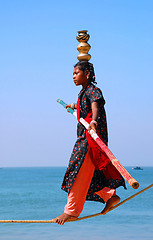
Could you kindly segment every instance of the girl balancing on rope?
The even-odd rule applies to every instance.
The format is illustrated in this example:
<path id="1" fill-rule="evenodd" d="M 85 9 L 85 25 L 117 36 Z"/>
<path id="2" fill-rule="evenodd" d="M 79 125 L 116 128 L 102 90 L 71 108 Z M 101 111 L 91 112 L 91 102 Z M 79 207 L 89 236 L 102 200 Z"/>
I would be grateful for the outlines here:
<path id="1" fill-rule="evenodd" d="M 68 199 L 63 214 L 53 219 L 53 222 L 64 225 L 65 221 L 77 219 L 81 212 L 82 212 L 85 200 L 98 201 L 106 204 L 101 214 L 106 214 L 109 210 L 112 207 L 120 201 L 120 197 L 116 195 L 116 188 L 123 185 L 126 189 L 124 180 L 116 168 L 112 164 L 111 162 L 102 150 L 98 146 L 88 133 L 92 129 L 96 132 L 106 145 L 108 141 L 106 117 L 104 106 L 105 102 L 101 90 L 95 86 L 95 77 L 93 65 L 87 61 L 80 61 L 74 66 L 73 79 L 76 86 L 82 85 L 82 89 L 79 94 L 77 104 L 72 104 L 65 106 L 68 108 L 77 109 L 77 117 L 79 121 L 80 117 L 84 118 L 89 124 L 89 130 L 87 131 L 83 125 L 79 122 L 77 128 L 77 140 L 74 146 L 61 188 L 68 193 Z"/>

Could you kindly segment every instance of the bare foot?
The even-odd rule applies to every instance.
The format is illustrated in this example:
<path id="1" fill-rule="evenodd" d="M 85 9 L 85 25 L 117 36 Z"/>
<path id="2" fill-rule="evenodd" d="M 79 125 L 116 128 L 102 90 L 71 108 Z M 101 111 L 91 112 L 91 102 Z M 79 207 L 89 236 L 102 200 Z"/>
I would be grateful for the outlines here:
<path id="1" fill-rule="evenodd" d="M 78 218 L 73 216 L 72 216 L 65 213 L 62 214 L 54 219 L 52 219 L 52 221 L 61 225 L 62 223 L 62 226 L 65 222 L 69 220 L 74 220 Z"/>
<path id="2" fill-rule="evenodd" d="M 119 203 L 120 199 L 120 197 L 116 195 L 114 196 L 113 196 L 106 202 L 106 206 L 105 207 L 101 213 L 104 215 L 109 211 L 109 209 L 118 203 Z"/>

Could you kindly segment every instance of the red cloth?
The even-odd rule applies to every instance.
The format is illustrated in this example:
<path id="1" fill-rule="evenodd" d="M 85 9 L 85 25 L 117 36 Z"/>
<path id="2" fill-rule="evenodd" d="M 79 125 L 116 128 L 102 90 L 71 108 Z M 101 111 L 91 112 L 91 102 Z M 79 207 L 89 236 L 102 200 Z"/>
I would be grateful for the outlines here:
<path id="1" fill-rule="evenodd" d="M 86 135 L 89 146 L 89 150 L 91 158 L 94 164 L 96 169 L 102 170 L 103 169 L 111 162 L 110 160 L 95 141 L 91 136 L 87 130 L 86 131 Z M 87 117 L 84 119 L 89 123 L 90 123 L 92 119 L 93 118 L 89 118 L 87 114 Z M 97 134 L 100 138 L 100 136 L 97 131 Z"/>
<path id="2" fill-rule="evenodd" d="M 99 146 L 95 141 L 90 135 L 86 129 L 86 135 L 89 146 L 89 150 L 91 159 L 94 164 L 96 169 L 99 170 L 103 170 L 103 172 L 107 180 L 108 179 L 112 178 L 115 179 L 121 179 L 121 176 L 117 169 L 114 167 L 110 160 L 105 153 Z M 79 100 L 78 98 L 77 105 L 77 118 L 79 122 L 80 116 L 80 105 Z M 88 123 L 90 123 L 92 119 L 92 111 L 90 111 L 85 119 Z M 97 135 L 101 138 L 102 138 L 98 132 L 97 130 Z"/>

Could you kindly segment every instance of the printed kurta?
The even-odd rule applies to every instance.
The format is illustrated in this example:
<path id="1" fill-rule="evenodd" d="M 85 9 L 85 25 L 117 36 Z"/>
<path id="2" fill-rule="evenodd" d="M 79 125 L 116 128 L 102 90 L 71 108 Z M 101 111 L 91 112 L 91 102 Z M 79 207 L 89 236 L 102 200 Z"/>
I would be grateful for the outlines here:
<path id="1" fill-rule="evenodd" d="M 80 117 L 85 119 L 90 111 L 91 113 L 91 103 L 96 101 L 98 104 L 98 109 L 97 130 L 99 133 L 101 138 L 107 146 L 108 139 L 107 128 L 106 115 L 104 107 L 105 101 L 102 94 L 101 90 L 93 84 L 89 84 L 86 88 L 81 90 L 78 97 L 80 104 Z M 66 170 L 63 182 L 61 188 L 68 193 L 69 193 L 74 182 L 85 158 L 87 152 L 89 147 L 86 136 L 86 130 L 84 126 L 80 123 L 78 123 L 77 128 L 77 140 L 75 144 L 72 152 L 67 170 Z M 110 162 L 111 166 L 111 173 L 108 165 L 102 170 L 95 170 L 86 199 L 89 200 L 104 202 L 98 195 L 94 193 L 99 191 L 105 187 L 107 187 L 115 189 L 120 186 L 124 186 L 125 188 L 125 183 L 121 175 L 115 179 L 111 176 L 112 174 L 113 165 Z"/>

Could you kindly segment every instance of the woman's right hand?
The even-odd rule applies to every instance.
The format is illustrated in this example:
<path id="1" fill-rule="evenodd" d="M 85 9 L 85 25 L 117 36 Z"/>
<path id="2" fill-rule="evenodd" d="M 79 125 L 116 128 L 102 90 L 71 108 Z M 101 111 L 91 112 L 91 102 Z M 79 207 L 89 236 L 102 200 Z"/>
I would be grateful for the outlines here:
<path id="1" fill-rule="evenodd" d="M 67 104 L 65 108 L 67 109 L 68 113 L 69 112 L 68 108 L 70 108 L 74 110 L 73 106 L 72 108 L 73 104 L 68 104 L 68 106 Z"/>
<path id="2" fill-rule="evenodd" d="M 66 105 L 65 109 L 66 107 L 66 109 L 69 108 L 74 109 L 72 110 L 76 109 L 77 105 L 76 107 L 76 104 L 73 103 L 71 104 Z M 69 112 L 68 109 L 67 111 Z"/>
<path id="3" fill-rule="evenodd" d="M 68 109 L 66 108 L 71 108 L 72 110 L 72 104 L 68 104 L 68 106 L 67 104 L 65 108 Z"/>

